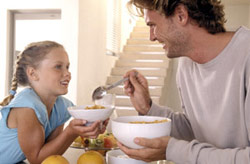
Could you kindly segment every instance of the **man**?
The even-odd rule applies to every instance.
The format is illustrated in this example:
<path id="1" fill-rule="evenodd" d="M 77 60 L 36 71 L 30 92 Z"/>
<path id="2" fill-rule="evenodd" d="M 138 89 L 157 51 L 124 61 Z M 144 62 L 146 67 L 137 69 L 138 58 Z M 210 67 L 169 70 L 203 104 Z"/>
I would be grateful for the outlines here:
<path id="1" fill-rule="evenodd" d="M 202 163 L 215 164 L 225 164 L 232 163 L 243 164 L 250 163 L 250 96 L 249 98 L 250 89 L 250 30 L 244 27 L 240 27 L 236 32 L 226 32 L 224 25 L 225 19 L 222 5 L 216 0 L 130 0 L 129 3 L 135 5 L 144 16 L 147 24 L 150 28 L 150 40 L 154 41 L 158 40 L 166 51 L 169 58 L 181 57 L 179 60 L 179 67 L 177 71 L 177 85 L 182 103 L 183 113 L 174 113 L 168 108 L 158 106 L 151 102 L 147 81 L 141 74 L 136 75 L 135 70 L 129 71 L 124 77 L 129 77 L 130 81 L 125 83 L 125 91 L 130 97 L 132 103 L 138 112 L 143 115 L 149 115 L 169 117 L 172 121 L 172 130 L 170 136 L 153 139 L 140 138 L 136 138 L 135 142 L 140 145 L 145 146 L 145 148 L 136 150 L 128 148 L 121 144 L 118 146 L 128 155 L 133 158 L 146 161 L 153 161 L 162 159 L 166 159 L 174 162 L 177 164 L 198 164 Z"/>

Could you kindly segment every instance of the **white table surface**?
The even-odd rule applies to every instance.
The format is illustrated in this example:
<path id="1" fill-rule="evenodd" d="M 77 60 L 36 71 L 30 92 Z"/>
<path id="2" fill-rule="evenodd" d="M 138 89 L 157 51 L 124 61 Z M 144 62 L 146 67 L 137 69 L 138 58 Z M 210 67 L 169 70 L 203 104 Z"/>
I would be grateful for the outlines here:
<path id="1" fill-rule="evenodd" d="M 84 153 L 84 150 L 83 149 L 69 148 L 68 149 L 63 155 L 70 163 L 71 164 L 77 164 L 77 160 L 80 156 L 80 155 Z M 148 164 L 174 164 L 174 163 L 166 161 L 158 161 L 156 162 L 152 162 Z M 30 163 L 26 160 L 24 161 L 28 164 Z"/>
<path id="2" fill-rule="evenodd" d="M 63 156 L 71 163 L 69 164 L 77 164 L 77 160 L 80 156 L 80 155 L 84 153 L 84 150 L 83 149 L 69 148 L 64 154 Z M 156 162 L 152 162 L 149 164 L 173 164 L 175 163 L 164 161 L 160 161 Z"/>

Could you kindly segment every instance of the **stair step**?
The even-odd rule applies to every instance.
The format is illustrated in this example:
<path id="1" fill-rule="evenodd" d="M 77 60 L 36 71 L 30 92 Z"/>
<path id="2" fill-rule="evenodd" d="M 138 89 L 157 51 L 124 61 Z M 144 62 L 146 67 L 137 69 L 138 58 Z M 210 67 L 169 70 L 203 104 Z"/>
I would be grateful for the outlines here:
<path id="1" fill-rule="evenodd" d="M 150 28 L 147 26 L 135 26 L 133 30 L 133 32 L 148 32 L 149 33 L 150 32 Z"/>
<path id="2" fill-rule="evenodd" d="M 140 20 L 136 22 L 136 26 L 134 27 L 141 27 L 139 26 L 147 27 L 147 26 L 144 20 Z"/>
<path id="3" fill-rule="evenodd" d="M 115 66 L 111 71 L 111 75 L 107 79 L 106 84 L 108 85 L 116 82 L 121 79 L 126 72 L 132 69 L 136 69 L 142 74 L 143 74 L 148 81 L 149 87 L 149 91 L 152 99 L 154 103 L 159 104 L 159 101 L 162 94 L 162 90 L 165 80 L 167 74 L 167 70 L 169 62 L 168 58 L 166 57 L 166 53 L 162 45 L 158 42 L 153 42 L 149 40 L 150 36 L 150 28 L 145 24 L 145 20 L 141 17 L 137 22 L 135 27 L 130 35 L 130 37 L 127 41 L 127 45 L 123 47 L 123 51 L 120 55 L 118 60 L 116 61 Z M 112 89 L 108 92 L 116 94 L 116 100 L 115 105 L 118 116 L 127 115 L 138 115 L 137 111 L 133 107 L 128 96 L 126 96 L 123 89 L 123 85 L 119 85 L 119 86 Z"/>
<path id="4" fill-rule="evenodd" d="M 152 87 L 154 88 L 150 87 L 149 90 L 151 96 L 156 96 L 160 97 L 162 93 L 162 87 Z M 123 88 L 123 86 L 119 86 L 119 87 L 114 88 L 108 91 L 108 93 L 110 93 L 118 95 L 125 95 Z"/>
<path id="5" fill-rule="evenodd" d="M 155 41 L 151 41 L 148 39 L 128 39 L 127 42 L 128 45 L 154 45 L 161 44 L 159 42 Z"/>
<path id="6" fill-rule="evenodd" d="M 152 61 L 148 60 L 117 60 L 115 66 L 120 67 L 150 67 L 163 68 L 167 69 L 168 68 L 168 64 L 169 64 L 168 60 L 150 60 Z"/>
<path id="7" fill-rule="evenodd" d="M 162 54 L 158 53 L 152 52 L 150 54 L 134 53 L 125 53 L 121 54 L 120 59 L 123 60 L 127 59 L 128 60 L 135 60 L 137 59 L 152 60 L 150 59 L 155 60 L 164 60 L 168 59 L 165 54 L 165 52 L 161 53 Z"/>
<path id="8" fill-rule="evenodd" d="M 148 80 L 148 85 L 151 86 L 163 86 L 164 84 L 164 82 L 165 78 L 163 77 L 147 77 L 146 75 L 147 82 Z M 123 76 L 109 76 L 107 79 L 106 84 L 109 85 L 118 81 L 121 79 L 122 79 Z"/>
<path id="9" fill-rule="evenodd" d="M 138 67 L 139 68 L 135 67 L 114 67 L 116 68 L 112 68 L 111 74 L 117 76 L 122 76 L 128 71 L 134 69 L 138 70 L 142 75 L 147 76 L 154 76 L 165 77 L 166 75 L 166 69 L 158 68 L 148 68 L 146 69 Z"/>
<path id="10" fill-rule="evenodd" d="M 130 35 L 131 38 L 148 38 L 148 40 L 150 35 L 149 32 L 141 32 L 137 31 L 139 32 L 132 32 Z"/>
<path id="11" fill-rule="evenodd" d="M 163 62 L 167 63 L 169 62 L 169 58 L 166 57 L 165 54 L 155 53 L 150 53 L 155 56 L 153 57 L 155 58 L 149 59 L 143 59 L 141 58 L 145 55 L 145 57 L 149 57 L 147 56 L 151 54 L 136 54 L 136 52 L 134 55 L 128 54 L 124 54 L 123 52 L 120 57 L 122 56 L 125 57 L 127 56 L 125 55 L 130 56 L 137 56 L 138 58 L 131 59 L 127 58 L 128 59 L 124 58 L 120 58 L 116 61 L 127 62 L 137 62 L 152 63 L 159 63 Z"/>
<path id="12" fill-rule="evenodd" d="M 131 101 L 130 103 L 130 98 L 127 96 L 121 96 L 123 97 L 116 96 L 115 105 L 116 106 L 132 106 Z M 157 104 L 159 104 L 159 102 L 160 98 L 158 97 L 151 97 L 152 101 Z"/>
<path id="13" fill-rule="evenodd" d="M 140 52 L 138 51 L 142 52 L 140 51 L 147 52 L 163 52 L 165 51 L 162 46 L 163 45 L 149 45 L 151 46 L 145 45 L 139 45 L 141 46 L 137 45 L 138 46 L 132 45 L 128 45 L 124 46 L 124 52 L 132 51 L 135 52 Z"/>
<path id="14" fill-rule="evenodd" d="M 136 36 L 131 34 L 130 39 L 148 39 L 149 41 L 150 37 L 149 35 Z"/>

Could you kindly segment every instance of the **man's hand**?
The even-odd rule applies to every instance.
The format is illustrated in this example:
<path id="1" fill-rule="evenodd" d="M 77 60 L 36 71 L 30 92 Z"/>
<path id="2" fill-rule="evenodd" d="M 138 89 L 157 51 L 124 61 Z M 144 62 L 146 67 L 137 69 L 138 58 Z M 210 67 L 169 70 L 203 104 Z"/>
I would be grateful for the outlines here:
<path id="1" fill-rule="evenodd" d="M 123 145 L 119 142 L 118 143 L 119 148 L 126 154 L 130 157 L 138 160 L 142 160 L 148 162 L 160 160 L 165 160 L 166 158 L 166 150 L 170 136 L 166 136 L 166 137 L 155 138 L 153 139 L 139 138 L 135 138 L 134 142 L 138 144 L 139 145 L 143 146 L 146 148 L 138 149 L 131 149 Z"/>
<path id="2" fill-rule="evenodd" d="M 124 82 L 124 90 L 126 95 L 130 96 L 131 103 L 132 103 L 135 108 L 139 113 L 144 115 L 147 114 L 151 106 L 151 100 L 148 87 L 148 83 L 145 77 L 139 73 L 135 70 L 131 70 L 124 75 L 124 77 L 129 77 L 129 80 Z"/>

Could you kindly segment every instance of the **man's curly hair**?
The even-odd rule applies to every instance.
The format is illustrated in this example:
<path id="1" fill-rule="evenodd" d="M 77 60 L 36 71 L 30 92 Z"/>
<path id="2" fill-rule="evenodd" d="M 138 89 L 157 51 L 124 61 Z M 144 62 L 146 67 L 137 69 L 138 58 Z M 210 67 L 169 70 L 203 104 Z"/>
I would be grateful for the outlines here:
<path id="1" fill-rule="evenodd" d="M 213 34 L 217 33 L 224 32 L 226 31 L 224 25 L 226 21 L 224 15 L 225 17 L 225 14 L 223 10 L 224 6 L 222 5 L 220 0 L 130 0 L 128 3 L 128 7 L 130 11 L 130 12 L 134 13 L 132 9 L 133 9 L 133 5 L 137 7 L 137 13 L 139 16 L 143 16 L 144 14 L 143 10 L 145 9 L 157 11 L 162 14 L 163 14 L 167 17 L 172 17 L 177 6 L 181 4 L 185 6 L 188 12 L 190 18 L 196 22 L 199 26 L 205 28 L 209 33 Z"/>

